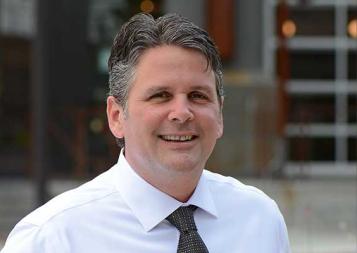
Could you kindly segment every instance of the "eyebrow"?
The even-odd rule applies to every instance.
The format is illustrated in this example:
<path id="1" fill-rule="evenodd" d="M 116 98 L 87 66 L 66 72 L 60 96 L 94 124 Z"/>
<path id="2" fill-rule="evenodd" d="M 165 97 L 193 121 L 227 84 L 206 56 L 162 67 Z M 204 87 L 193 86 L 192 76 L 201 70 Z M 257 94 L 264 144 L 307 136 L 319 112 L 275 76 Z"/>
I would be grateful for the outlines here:
<path id="1" fill-rule="evenodd" d="M 192 87 L 192 89 L 197 90 L 211 90 L 210 87 L 209 87 L 206 85 L 196 85 Z"/>
<path id="2" fill-rule="evenodd" d="M 209 87 L 205 85 L 195 85 L 191 87 L 190 88 L 190 92 L 193 91 L 201 91 L 206 92 L 210 95 L 214 95 L 215 93 L 215 89 L 213 90 Z M 172 89 L 172 87 L 170 86 L 163 86 L 165 85 L 159 86 L 159 85 L 157 86 L 149 87 L 146 91 L 146 93 L 151 94 L 163 91 L 171 91 Z"/>
<path id="3" fill-rule="evenodd" d="M 170 90 L 170 87 L 166 86 L 153 86 L 155 87 L 150 87 L 145 91 L 150 94 L 158 92 Z"/>

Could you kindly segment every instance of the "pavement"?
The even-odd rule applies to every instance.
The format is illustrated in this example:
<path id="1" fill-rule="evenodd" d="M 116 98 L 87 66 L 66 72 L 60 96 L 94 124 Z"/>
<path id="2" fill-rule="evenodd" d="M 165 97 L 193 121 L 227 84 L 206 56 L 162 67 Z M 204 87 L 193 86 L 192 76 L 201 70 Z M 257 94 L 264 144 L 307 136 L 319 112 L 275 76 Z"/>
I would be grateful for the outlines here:
<path id="1" fill-rule="evenodd" d="M 309 179 L 293 180 L 249 179 L 241 179 L 242 182 L 256 186 L 276 200 L 285 218 L 287 224 L 292 252 L 297 253 L 357 253 L 357 182 L 354 177 L 353 179 L 343 179 L 313 180 Z M 0 250 L 13 226 L 26 214 L 35 208 L 35 189 L 33 184 L 30 180 L 16 179 L 0 179 Z M 80 182 L 59 180 L 50 182 L 49 186 L 51 194 L 55 195 L 80 184 Z"/>

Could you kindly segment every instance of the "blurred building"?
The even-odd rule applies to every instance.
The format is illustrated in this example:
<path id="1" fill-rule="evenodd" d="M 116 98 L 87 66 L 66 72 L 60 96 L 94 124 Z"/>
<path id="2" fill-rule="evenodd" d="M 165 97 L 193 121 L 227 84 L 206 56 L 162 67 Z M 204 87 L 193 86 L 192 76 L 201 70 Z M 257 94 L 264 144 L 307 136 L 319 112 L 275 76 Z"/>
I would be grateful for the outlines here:
<path id="1" fill-rule="evenodd" d="M 258 0 L 197 0 L 193 1 L 157 0 L 126 0 L 63 0 L 53 1 L 42 8 L 36 8 L 36 0 L 0 0 L 0 176 L 34 177 L 33 163 L 36 141 L 33 136 L 34 126 L 34 88 L 37 51 L 33 49 L 40 34 L 45 44 L 41 51 L 45 60 L 44 69 L 46 87 L 42 105 L 46 107 L 45 128 L 46 144 L 45 157 L 49 177 L 86 178 L 107 169 L 116 159 L 118 150 L 106 124 L 104 103 L 107 90 L 107 72 L 106 63 L 113 37 L 117 30 L 132 14 L 142 11 L 150 12 L 155 16 L 170 12 L 180 13 L 208 30 L 217 42 L 224 62 L 227 97 L 225 101 L 225 136 L 220 140 L 214 153 L 209 162 L 209 168 L 235 176 L 356 176 L 357 160 L 357 2 L 353 0 L 299 0 L 292 1 Z M 39 14 L 45 22 L 40 30 L 37 25 Z"/>

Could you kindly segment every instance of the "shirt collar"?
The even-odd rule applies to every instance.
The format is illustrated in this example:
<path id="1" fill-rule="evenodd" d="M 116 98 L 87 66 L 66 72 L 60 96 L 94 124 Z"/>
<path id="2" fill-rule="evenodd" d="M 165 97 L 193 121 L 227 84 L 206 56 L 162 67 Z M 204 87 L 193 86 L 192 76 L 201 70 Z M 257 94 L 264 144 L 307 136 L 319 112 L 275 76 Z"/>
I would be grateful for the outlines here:
<path id="1" fill-rule="evenodd" d="M 206 177 L 205 172 L 204 170 L 193 194 L 187 202 L 187 204 L 192 205 L 194 205 L 200 208 L 213 216 L 217 218 L 218 216 L 217 210 L 210 190 L 209 183 L 208 179 Z"/>
<path id="2" fill-rule="evenodd" d="M 128 163 L 123 154 L 123 151 L 121 151 L 118 162 L 116 166 L 117 176 L 117 187 L 124 200 L 143 226 L 145 231 L 148 232 L 162 221 L 175 210 L 182 205 L 195 205 L 215 217 L 217 217 L 217 210 L 212 197 L 209 187 L 208 182 L 203 173 L 193 194 L 187 203 L 183 203 L 162 192 L 147 182 L 134 171 Z"/>

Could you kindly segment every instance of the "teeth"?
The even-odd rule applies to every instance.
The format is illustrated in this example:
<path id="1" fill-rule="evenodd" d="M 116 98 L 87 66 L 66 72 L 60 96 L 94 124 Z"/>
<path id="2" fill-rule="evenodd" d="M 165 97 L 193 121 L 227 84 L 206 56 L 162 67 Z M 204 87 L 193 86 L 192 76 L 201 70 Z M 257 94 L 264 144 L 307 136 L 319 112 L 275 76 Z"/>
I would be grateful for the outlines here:
<path id="1" fill-rule="evenodd" d="M 170 135 L 166 135 L 161 137 L 165 140 L 172 141 L 187 141 L 192 139 L 193 137 L 192 135 L 182 136 Z"/>

